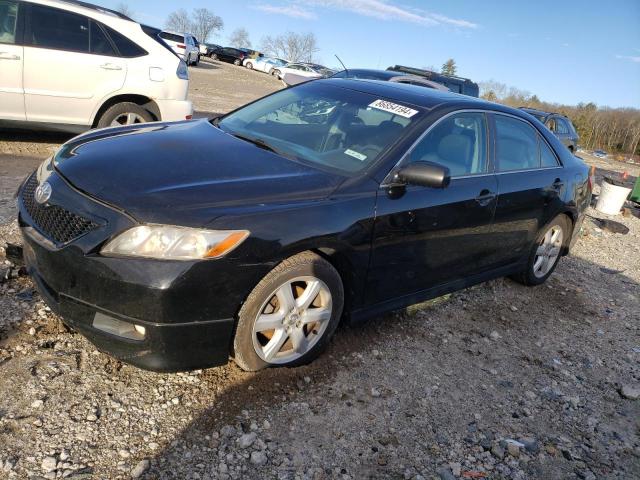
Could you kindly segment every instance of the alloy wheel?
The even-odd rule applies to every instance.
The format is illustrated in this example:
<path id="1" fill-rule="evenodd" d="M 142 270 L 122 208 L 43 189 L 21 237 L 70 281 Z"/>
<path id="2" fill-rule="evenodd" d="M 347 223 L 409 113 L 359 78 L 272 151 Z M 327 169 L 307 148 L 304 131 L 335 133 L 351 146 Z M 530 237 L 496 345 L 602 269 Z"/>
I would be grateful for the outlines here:
<path id="1" fill-rule="evenodd" d="M 332 314 L 332 297 L 328 287 L 322 280 L 312 276 L 304 276 L 291 279 L 282 284 L 271 294 L 258 311 L 259 312 L 254 322 L 252 335 L 254 348 L 258 356 L 263 360 L 271 364 L 283 364 L 291 362 L 301 357 L 312 349 L 323 336 L 330 322 Z"/>
<path id="2" fill-rule="evenodd" d="M 536 251 L 536 255 L 533 265 L 533 272 L 536 277 L 541 278 L 548 274 L 555 264 L 556 263 L 561 251 L 563 243 L 563 231 L 560 225 L 554 225 L 546 232 L 541 242 Z"/>
<path id="3" fill-rule="evenodd" d="M 126 112 L 119 115 L 111 122 L 110 126 L 118 126 L 136 124 L 140 123 L 144 123 L 147 121 L 143 117 L 135 113 L 131 112 Z"/>

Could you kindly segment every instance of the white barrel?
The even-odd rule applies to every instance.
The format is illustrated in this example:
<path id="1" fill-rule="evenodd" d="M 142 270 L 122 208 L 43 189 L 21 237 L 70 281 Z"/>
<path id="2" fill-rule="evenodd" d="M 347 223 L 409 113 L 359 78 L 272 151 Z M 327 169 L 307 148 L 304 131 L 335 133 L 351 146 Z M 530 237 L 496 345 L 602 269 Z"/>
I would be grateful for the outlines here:
<path id="1" fill-rule="evenodd" d="M 599 197 L 595 208 L 600 212 L 611 215 L 618 215 L 626 200 L 632 188 L 628 188 L 611 184 L 604 179 L 602 183 Z"/>

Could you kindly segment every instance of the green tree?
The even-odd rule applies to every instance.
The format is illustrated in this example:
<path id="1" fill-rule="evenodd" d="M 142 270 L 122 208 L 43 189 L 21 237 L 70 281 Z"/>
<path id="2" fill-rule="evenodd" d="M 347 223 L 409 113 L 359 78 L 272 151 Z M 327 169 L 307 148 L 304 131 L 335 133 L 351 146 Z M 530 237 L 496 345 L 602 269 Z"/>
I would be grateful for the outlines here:
<path id="1" fill-rule="evenodd" d="M 442 65 L 441 72 L 443 74 L 452 76 L 456 75 L 457 67 L 454 59 L 450 58 Z"/>

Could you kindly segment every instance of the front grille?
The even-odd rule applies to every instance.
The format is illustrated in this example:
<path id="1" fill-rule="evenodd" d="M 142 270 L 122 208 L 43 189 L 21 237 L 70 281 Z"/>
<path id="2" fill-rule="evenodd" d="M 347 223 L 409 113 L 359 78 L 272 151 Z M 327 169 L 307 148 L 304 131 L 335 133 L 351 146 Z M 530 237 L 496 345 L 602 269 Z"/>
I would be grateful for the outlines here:
<path id="1" fill-rule="evenodd" d="M 23 188 L 21 196 L 21 201 L 36 227 L 41 233 L 58 244 L 63 244 L 71 241 L 83 235 L 97 227 L 98 225 L 92 221 L 56 205 L 43 205 L 39 204 L 35 201 L 34 194 L 38 184 L 36 172 L 27 181 Z"/>

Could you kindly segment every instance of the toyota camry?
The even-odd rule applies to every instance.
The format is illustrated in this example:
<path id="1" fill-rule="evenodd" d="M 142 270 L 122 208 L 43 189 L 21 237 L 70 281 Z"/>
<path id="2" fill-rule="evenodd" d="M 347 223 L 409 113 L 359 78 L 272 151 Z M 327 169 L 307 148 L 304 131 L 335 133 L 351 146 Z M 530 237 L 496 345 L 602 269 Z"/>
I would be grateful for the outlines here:
<path id="1" fill-rule="evenodd" d="M 305 364 L 319 355 L 342 320 L 355 322 L 504 275 L 531 286 L 543 283 L 574 243 L 592 193 L 588 166 L 570 153 L 548 129 L 528 113 L 470 97 L 408 85 L 354 79 L 325 79 L 282 90 L 215 119 L 118 127 L 93 131 L 70 140 L 23 182 L 18 195 L 19 220 L 24 238 L 25 263 L 43 298 L 69 327 L 84 334 L 97 348 L 133 365 L 158 371 L 174 371 L 221 365 L 231 357 L 245 370 Z"/>

